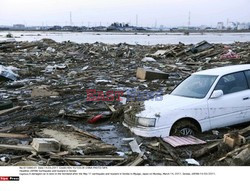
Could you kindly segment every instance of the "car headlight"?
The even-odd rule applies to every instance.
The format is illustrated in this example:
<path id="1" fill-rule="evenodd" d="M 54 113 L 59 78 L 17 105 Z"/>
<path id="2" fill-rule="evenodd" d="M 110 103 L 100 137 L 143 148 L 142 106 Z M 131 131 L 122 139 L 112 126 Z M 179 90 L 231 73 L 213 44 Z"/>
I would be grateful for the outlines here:
<path id="1" fill-rule="evenodd" d="M 155 127 L 156 119 L 154 118 L 148 118 L 138 117 L 137 119 L 137 123 L 140 125 L 147 127 Z"/>

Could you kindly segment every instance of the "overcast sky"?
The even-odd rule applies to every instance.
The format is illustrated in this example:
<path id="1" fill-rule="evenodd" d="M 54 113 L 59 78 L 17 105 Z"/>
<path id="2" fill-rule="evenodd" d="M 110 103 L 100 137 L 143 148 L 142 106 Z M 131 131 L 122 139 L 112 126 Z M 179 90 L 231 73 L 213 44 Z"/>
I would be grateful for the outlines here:
<path id="1" fill-rule="evenodd" d="M 70 12 L 72 12 L 72 20 L 75 25 L 88 25 L 93 26 L 101 24 L 106 25 L 116 21 L 129 23 L 135 25 L 136 21 L 136 15 L 138 15 L 138 22 L 140 26 L 154 26 L 155 24 L 169 26 L 187 26 L 189 11 L 191 12 L 191 25 L 200 25 L 204 24 L 210 26 L 215 26 L 218 21 L 222 21 L 226 23 L 228 18 L 231 21 L 250 22 L 250 0 L 0 0 L 0 25 L 11 25 L 17 23 L 29 25 L 69 25 L 70 21 Z"/>

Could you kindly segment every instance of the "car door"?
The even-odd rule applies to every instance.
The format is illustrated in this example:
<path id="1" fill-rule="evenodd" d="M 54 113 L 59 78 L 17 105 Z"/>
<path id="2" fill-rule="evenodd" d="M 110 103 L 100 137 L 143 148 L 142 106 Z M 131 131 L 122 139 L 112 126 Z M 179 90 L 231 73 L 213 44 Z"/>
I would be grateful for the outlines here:
<path id="1" fill-rule="evenodd" d="M 250 88 L 248 92 L 248 93 L 244 99 L 245 99 L 245 109 L 246 110 L 242 111 L 242 114 L 244 118 L 244 122 L 246 122 L 250 121 Z M 250 87 L 250 70 L 248 70 L 244 72 L 245 75 L 247 79 L 249 89 Z"/>
<path id="2" fill-rule="evenodd" d="M 244 72 L 236 72 L 238 73 L 227 74 L 229 75 L 222 76 L 215 87 L 215 90 L 222 90 L 224 95 L 220 97 L 213 99 L 210 98 L 208 101 L 209 115 L 210 120 L 211 128 L 216 128 L 228 126 L 244 122 L 246 121 L 246 111 L 250 106 L 250 92 L 246 77 Z"/>

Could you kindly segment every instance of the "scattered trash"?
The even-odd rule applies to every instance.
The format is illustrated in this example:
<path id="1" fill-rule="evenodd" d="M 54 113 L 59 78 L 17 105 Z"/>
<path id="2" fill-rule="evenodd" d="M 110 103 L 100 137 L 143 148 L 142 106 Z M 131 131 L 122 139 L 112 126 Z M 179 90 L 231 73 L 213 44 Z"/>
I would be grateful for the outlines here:
<path id="1" fill-rule="evenodd" d="M 220 59 L 223 59 L 221 60 L 226 59 L 240 59 L 240 55 L 239 55 L 231 50 L 230 48 L 228 51 L 228 52 L 222 55 L 221 55 Z"/>
<path id="2" fill-rule="evenodd" d="M 122 44 L 105 44 L 101 43 L 87 44 L 79 44 L 72 42 L 66 42 L 58 43 L 50 39 L 31 42 L 19 42 L 11 39 L 0 42 L 0 83 L 1 87 L 0 94 L 0 165 L 33 166 L 78 166 L 82 165 L 95 166 L 133 166 L 144 165 L 157 166 L 162 165 L 166 166 L 187 165 L 198 165 L 194 160 L 202 161 L 200 165 L 249 165 L 249 145 L 250 127 L 238 131 L 238 135 L 244 137 L 238 145 L 234 139 L 233 148 L 228 147 L 230 139 L 225 135 L 226 140 L 223 144 L 223 135 L 231 132 L 227 129 L 205 132 L 195 139 L 181 140 L 175 138 L 169 141 L 177 147 L 173 147 L 162 139 L 137 137 L 126 128 L 121 125 L 122 119 L 131 112 L 138 112 L 144 106 L 139 102 L 131 100 L 131 95 L 136 95 L 141 92 L 157 92 L 161 90 L 164 95 L 173 90 L 178 83 L 195 71 L 235 64 L 249 63 L 250 42 L 237 42 L 229 45 L 226 49 L 223 44 L 211 44 L 205 41 L 195 44 L 158 45 L 152 46 Z M 123 93 L 118 100 L 117 95 L 112 100 L 98 101 L 87 101 L 86 96 L 89 89 L 96 90 L 95 98 L 103 92 L 106 99 L 111 91 Z M 50 142 L 40 142 L 39 139 L 54 139 L 55 146 Z M 163 114 L 156 112 L 156 118 Z M 210 140 L 205 144 L 202 140 Z M 139 146 L 136 140 L 143 144 Z M 198 143 L 193 146 L 187 146 L 191 144 Z"/>

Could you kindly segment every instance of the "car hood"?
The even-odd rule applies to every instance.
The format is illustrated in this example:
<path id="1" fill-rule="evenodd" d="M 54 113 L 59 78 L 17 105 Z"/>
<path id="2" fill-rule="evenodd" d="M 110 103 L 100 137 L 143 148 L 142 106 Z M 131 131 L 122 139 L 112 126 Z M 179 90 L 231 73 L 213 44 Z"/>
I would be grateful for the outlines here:
<path id="1" fill-rule="evenodd" d="M 144 117 L 153 118 L 157 117 L 157 115 L 160 115 L 164 113 L 168 113 L 174 110 L 179 109 L 184 109 L 185 107 L 192 106 L 195 104 L 202 102 L 202 99 L 190 98 L 172 95 L 167 94 L 169 95 L 164 95 L 162 100 L 160 101 L 152 100 L 148 100 L 144 102 L 144 110 L 138 113 L 136 116 L 140 117 Z"/>

